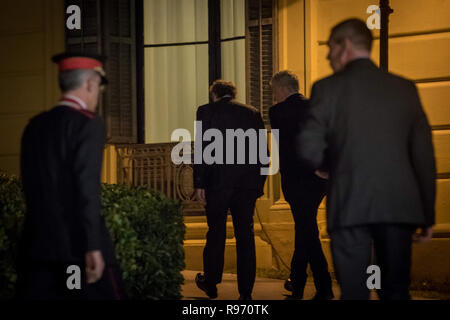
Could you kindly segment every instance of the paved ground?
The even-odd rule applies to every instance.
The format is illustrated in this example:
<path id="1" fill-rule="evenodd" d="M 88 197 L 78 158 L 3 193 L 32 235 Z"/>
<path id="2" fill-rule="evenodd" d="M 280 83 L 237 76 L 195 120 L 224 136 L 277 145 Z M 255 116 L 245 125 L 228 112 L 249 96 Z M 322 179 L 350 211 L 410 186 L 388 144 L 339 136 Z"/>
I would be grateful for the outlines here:
<path id="1" fill-rule="evenodd" d="M 253 292 L 253 300 L 283 300 L 290 299 L 290 293 L 284 289 L 284 281 L 282 280 L 262 278 L 256 278 L 256 280 Z M 183 300 L 204 300 L 208 299 L 205 293 L 196 287 L 195 278 L 198 271 L 183 271 L 183 275 L 185 279 L 185 283 L 182 288 Z M 239 295 L 237 287 L 237 280 L 235 274 L 224 274 L 222 283 L 218 285 L 218 296 L 217 300 L 234 300 L 238 299 Z M 305 288 L 304 297 L 305 301 L 311 299 L 315 293 L 314 283 L 312 281 L 308 281 Z M 412 292 L 413 299 L 429 300 L 430 298 L 423 295 L 419 292 Z M 333 290 L 336 300 L 339 296 L 340 291 L 336 282 L 333 282 Z M 376 300 L 376 293 L 372 292 L 372 299 Z"/>
<path id="2" fill-rule="evenodd" d="M 256 280 L 253 292 L 253 300 L 282 300 L 289 299 L 290 293 L 283 288 L 284 282 L 283 280 L 261 278 L 256 278 Z M 207 299 L 206 293 L 197 288 L 195 281 L 195 277 L 198 271 L 184 271 L 183 273 L 185 280 L 182 290 L 183 300 L 203 300 Z M 235 274 L 224 274 L 222 283 L 218 285 L 218 296 L 217 300 L 236 300 L 239 296 L 237 285 L 237 278 Z M 315 293 L 314 283 L 308 281 L 305 289 L 304 296 L 305 299 L 311 299 Z M 335 296 L 339 294 L 339 290 L 337 284 L 333 284 Z"/>

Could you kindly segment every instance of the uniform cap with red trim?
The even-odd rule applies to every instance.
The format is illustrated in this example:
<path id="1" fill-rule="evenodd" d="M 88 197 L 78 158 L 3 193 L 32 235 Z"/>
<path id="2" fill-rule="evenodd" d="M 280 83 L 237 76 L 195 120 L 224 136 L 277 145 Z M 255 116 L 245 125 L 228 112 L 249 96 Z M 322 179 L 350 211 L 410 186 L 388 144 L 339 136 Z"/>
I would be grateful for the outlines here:
<path id="1" fill-rule="evenodd" d="M 96 71 L 100 75 L 102 80 L 101 84 L 104 85 L 108 83 L 105 72 L 103 68 L 103 64 L 105 60 L 105 57 L 96 55 L 81 54 L 75 53 L 62 53 L 52 57 L 52 61 L 58 64 L 59 72 L 63 72 L 68 71 L 79 69 L 86 69 Z"/>

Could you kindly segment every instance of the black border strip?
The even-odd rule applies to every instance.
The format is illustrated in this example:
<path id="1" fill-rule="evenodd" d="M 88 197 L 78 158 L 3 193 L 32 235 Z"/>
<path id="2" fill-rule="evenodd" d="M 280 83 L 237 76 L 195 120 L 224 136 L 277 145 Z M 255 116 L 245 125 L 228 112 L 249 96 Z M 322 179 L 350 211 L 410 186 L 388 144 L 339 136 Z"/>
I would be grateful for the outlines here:
<path id="1" fill-rule="evenodd" d="M 209 82 L 210 86 L 216 79 L 221 79 L 221 70 L 222 66 L 221 57 L 221 44 L 220 40 L 221 30 L 221 26 L 220 1 L 216 0 L 208 0 L 208 32 L 209 44 L 208 48 L 209 60 Z"/>
<path id="2" fill-rule="evenodd" d="M 144 44 L 144 48 L 161 47 L 166 47 L 181 46 L 196 45 L 203 44 L 207 44 L 210 42 L 208 41 L 198 41 L 194 42 L 187 42 L 175 43 L 157 44 Z"/>
<path id="3" fill-rule="evenodd" d="M 437 173 L 436 178 L 439 179 L 450 179 L 450 173 Z"/>
<path id="4" fill-rule="evenodd" d="M 432 129 L 433 131 L 436 130 L 450 130 L 450 125 L 434 125 L 433 127 L 432 125 Z"/>
<path id="5" fill-rule="evenodd" d="M 221 39 L 220 41 L 222 42 L 226 42 L 230 41 L 239 40 L 246 39 L 245 35 L 243 36 L 238 36 L 230 38 Z"/>
<path id="6" fill-rule="evenodd" d="M 145 86 L 144 81 L 145 77 L 144 66 L 145 61 L 144 52 L 144 7 L 143 0 L 136 0 L 135 8 L 136 22 L 136 93 L 137 133 L 137 142 L 144 144 L 145 142 Z"/>
<path id="7" fill-rule="evenodd" d="M 304 94 L 306 95 L 307 90 L 306 89 L 307 87 L 311 87 L 311 86 L 307 81 L 307 45 L 306 41 L 307 37 L 306 16 L 306 1 L 303 1 L 303 29 L 304 27 L 303 33 L 303 37 L 304 37 L 303 41 L 304 45 L 303 55 L 304 64 L 303 62 L 304 72 L 304 84 L 305 88 L 303 90 Z"/>
<path id="8" fill-rule="evenodd" d="M 448 77 L 440 77 L 430 78 L 416 79 L 412 80 L 413 82 L 418 84 L 423 83 L 441 82 L 450 81 L 450 76 Z"/>

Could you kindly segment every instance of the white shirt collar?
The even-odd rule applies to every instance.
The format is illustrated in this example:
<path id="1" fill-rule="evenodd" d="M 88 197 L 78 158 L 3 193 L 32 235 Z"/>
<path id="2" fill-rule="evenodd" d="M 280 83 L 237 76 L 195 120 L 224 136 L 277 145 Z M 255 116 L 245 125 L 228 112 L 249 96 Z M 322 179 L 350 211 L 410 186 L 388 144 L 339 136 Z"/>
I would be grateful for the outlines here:
<path id="1" fill-rule="evenodd" d="M 68 94 L 64 95 L 64 97 L 74 100 L 83 108 L 81 109 L 88 110 L 86 103 L 84 101 L 77 97 L 72 95 L 66 95 Z"/>

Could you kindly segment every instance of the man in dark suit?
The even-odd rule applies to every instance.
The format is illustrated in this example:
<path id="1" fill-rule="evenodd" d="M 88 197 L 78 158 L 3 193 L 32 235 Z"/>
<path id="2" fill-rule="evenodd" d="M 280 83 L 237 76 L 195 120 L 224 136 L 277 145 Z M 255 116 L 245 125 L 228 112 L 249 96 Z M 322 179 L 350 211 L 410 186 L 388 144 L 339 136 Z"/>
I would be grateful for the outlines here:
<path id="1" fill-rule="evenodd" d="M 95 112 L 101 87 L 106 81 L 100 57 L 72 54 L 62 54 L 52 58 L 59 66 L 59 84 L 64 96 L 55 107 L 34 117 L 25 128 L 22 139 L 21 164 L 21 177 L 27 206 L 18 264 L 18 297 L 25 299 L 120 299 L 123 295 L 121 291 L 121 280 L 112 242 L 100 213 L 101 203 L 101 189 L 100 178 L 105 138 L 105 133 L 103 124 Z"/>
<path id="2" fill-rule="evenodd" d="M 335 26 L 332 30 L 328 43 L 330 49 L 328 57 L 335 74 L 315 83 L 312 90 L 309 115 L 298 138 L 298 150 L 300 157 L 314 169 L 326 167 L 329 174 L 329 190 L 327 199 L 328 225 L 336 274 L 341 287 L 342 299 L 369 299 L 366 270 L 370 262 L 372 241 L 375 249 L 376 264 L 381 268 L 381 288 L 378 292 L 381 299 L 409 299 L 411 253 L 412 237 L 422 242 L 431 240 L 434 221 L 435 185 L 436 173 L 431 131 L 414 83 L 389 73 L 382 72 L 370 59 L 372 35 L 363 21 L 351 18 Z M 413 234 L 418 227 L 421 234 Z"/>
<path id="3" fill-rule="evenodd" d="M 261 174 L 261 169 L 263 165 L 258 156 L 258 148 L 261 139 L 266 139 L 266 136 L 260 136 L 258 131 L 265 128 L 264 124 L 259 111 L 253 107 L 238 103 L 234 99 L 236 95 L 236 89 L 233 83 L 217 79 L 211 86 L 210 91 L 213 103 L 199 107 L 197 111 L 197 119 L 202 125 L 201 131 L 197 127 L 196 143 L 195 147 L 202 151 L 203 161 L 194 165 L 194 183 L 197 199 L 205 205 L 208 228 L 206 243 L 203 256 L 204 264 L 204 275 L 199 273 L 196 278 L 197 286 L 211 298 L 217 297 L 217 284 L 221 282 L 224 263 L 224 253 L 226 237 L 226 221 L 229 208 L 231 212 L 236 240 L 238 287 L 241 300 L 251 300 L 256 270 L 256 259 L 253 222 L 253 217 L 256 199 L 262 195 L 266 176 Z M 222 144 L 219 137 L 215 137 L 208 145 L 204 141 L 208 135 L 214 132 L 222 137 Z M 217 142 L 217 148 L 209 154 L 208 150 Z M 235 138 L 228 135 L 232 129 L 236 134 Z"/>
<path id="4" fill-rule="evenodd" d="M 273 76 L 271 83 L 275 98 L 278 103 L 269 110 L 269 115 L 272 129 L 279 129 L 279 147 L 281 180 L 283 193 L 291 208 L 295 224 L 295 248 L 291 263 L 291 271 L 290 280 L 286 281 L 285 288 L 292 291 L 293 298 L 302 299 L 307 277 L 307 265 L 310 264 L 314 279 L 317 292 L 314 299 L 329 299 L 333 298 L 331 277 L 328 271 L 328 265 L 322 250 L 317 223 L 317 210 L 326 193 L 326 180 L 319 177 L 311 170 L 301 166 L 293 150 L 295 150 L 295 138 L 298 133 L 300 120 L 304 118 L 307 110 L 308 102 L 299 92 L 299 85 L 297 76 L 290 71 L 281 71 Z"/>

